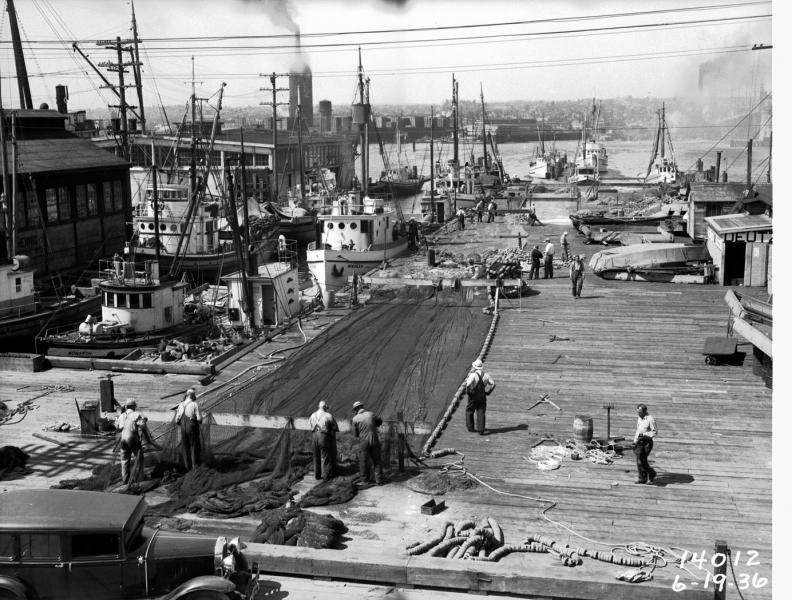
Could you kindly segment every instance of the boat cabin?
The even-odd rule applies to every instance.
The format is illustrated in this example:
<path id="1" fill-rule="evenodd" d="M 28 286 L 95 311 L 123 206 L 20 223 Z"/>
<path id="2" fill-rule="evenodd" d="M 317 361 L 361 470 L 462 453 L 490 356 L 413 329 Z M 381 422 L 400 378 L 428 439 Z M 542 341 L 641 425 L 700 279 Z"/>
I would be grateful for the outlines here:
<path id="1" fill-rule="evenodd" d="M 28 267 L 29 261 L 26 257 L 15 256 L 13 261 L 0 261 L 0 318 L 16 317 L 34 313 L 36 308 L 34 289 L 34 271 Z"/>
<path id="2" fill-rule="evenodd" d="M 152 187 L 147 187 L 143 201 L 136 205 L 133 217 L 133 225 L 139 246 L 146 248 L 154 248 L 156 243 L 156 232 L 154 228 L 159 227 L 160 248 L 163 252 L 174 255 L 179 251 L 179 240 L 184 235 L 180 252 L 198 254 L 216 251 L 221 245 L 220 206 L 216 201 L 203 201 L 197 210 L 191 224 L 189 218 L 190 194 L 190 186 L 178 184 L 164 184 L 157 187 L 157 215 L 155 220 L 154 192 Z M 230 240 L 225 243 L 230 250 Z"/>
<path id="3" fill-rule="evenodd" d="M 353 196 L 342 196 L 334 201 L 329 213 L 318 216 L 321 232 L 321 243 L 325 249 L 342 250 L 373 250 L 391 245 L 399 238 L 401 224 L 390 204 L 381 199 L 365 197 L 361 203 L 356 203 L 357 198 Z"/>
<path id="4" fill-rule="evenodd" d="M 766 215 L 752 215 L 746 212 L 741 214 L 730 214 L 705 218 L 707 226 L 707 247 L 716 267 L 716 281 L 722 285 L 765 286 L 771 287 L 772 271 L 772 219 Z"/>
<path id="5" fill-rule="evenodd" d="M 188 283 L 171 281 L 165 282 L 160 281 L 158 262 L 151 259 L 137 263 L 120 257 L 115 259 L 99 261 L 103 277 L 99 282 L 102 298 L 102 320 L 93 324 L 91 334 L 96 335 L 114 333 L 145 332 L 167 328 L 184 323 L 184 302 Z"/>

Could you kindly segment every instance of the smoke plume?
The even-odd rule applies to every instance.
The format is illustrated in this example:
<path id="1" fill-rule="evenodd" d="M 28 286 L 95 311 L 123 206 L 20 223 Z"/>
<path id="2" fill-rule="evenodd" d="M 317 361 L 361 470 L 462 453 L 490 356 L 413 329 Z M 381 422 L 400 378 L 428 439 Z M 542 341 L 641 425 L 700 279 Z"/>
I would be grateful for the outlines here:
<path id="1" fill-rule="evenodd" d="M 306 54 L 303 51 L 301 45 L 300 28 L 294 17 L 294 10 L 289 0 L 243 0 L 247 3 L 261 7 L 270 20 L 275 26 L 283 28 L 287 30 L 293 34 L 296 47 L 290 71 L 301 72 L 308 69 L 308 62 Z"/>

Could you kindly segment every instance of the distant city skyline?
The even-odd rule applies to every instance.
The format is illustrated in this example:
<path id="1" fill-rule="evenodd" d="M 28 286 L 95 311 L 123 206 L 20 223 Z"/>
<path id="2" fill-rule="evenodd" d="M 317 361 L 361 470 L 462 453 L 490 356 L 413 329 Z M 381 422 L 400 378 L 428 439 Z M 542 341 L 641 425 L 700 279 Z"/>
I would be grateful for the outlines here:
<path id="1" fill-rule="evenodd" d="M 772 45 L 772 2 L 737 1 L 721 4 L 675 0 L 656 6 L 629 0 L 578 2 L 486 2 L 486 12 L 474 0 L 384 0 L 340 2 L 328 0 L 228 0 L 221 3 L 204 0 L 137 0 L 134 4 L 141 44 L 145 106 L 184 104 L 189 97 L 194 63 L 197 96 L 210 97 L 225 83 L 224 106 L 247 107 L 271 101 L 268 73 L 283 73 L 308 66 L 313 73 L 313 104 L 327 98 L 336 106 L 352 104 L 360 44 L 364 70 L 371 79 L 372 104 L 438 104 L 450 97 L 451 73 L 459 80 L 460 100 L 477 100 L 482 86 L 487 102 L 629 96 L 650 97 L 722 95 L 747 96 L 771 89 L 771 50 L 750 50 L 756 44 Z M 75 39 L 95 63 L 115 62 L 117 56 L 94 41 L 130 37 L 131 11 L 129 0 L 16 0 L 34 106 L 46 102 L 54 107 L 55 85 L 69 86 L 69 109 L 100 109 L 117 102 L 89 66 L 70 46 Z M 3 106 L 19 107 L 7 14 L 2 21 L 0 55 Z M 118 76 L 100 68 L 114 84 Z M 288 92 L 281 92 L 279 101 L 288 102 Z M 277 86 L 286 87 L 288 79 L 282 78 Z"/>

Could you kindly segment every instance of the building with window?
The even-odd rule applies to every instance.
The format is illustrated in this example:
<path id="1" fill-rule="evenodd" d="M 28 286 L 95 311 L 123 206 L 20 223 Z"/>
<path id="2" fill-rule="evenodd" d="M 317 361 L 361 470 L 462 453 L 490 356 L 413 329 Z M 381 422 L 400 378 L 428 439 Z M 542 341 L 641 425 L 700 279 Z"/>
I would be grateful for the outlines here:
<path id="1" fill-rule="evenodd" d="M 89 140 L 77 136 L 66 129 L 67 115 L 48 109 L 6 111 L 6 140 L 16 139 L 14 146 L 8 140 L 4 159 L 8 167 L 9 199 L 13 188 L 11 181 L 14 175 L 16 196 L 8 205 L 8 211 L 13 206 L 13 227 L 15 242 L 14 254 L 28 256 L 37 274 L 80 274 L 123 247 L 130 234 L 127 225 L 132 222 L 129 180 L 129 163 L 98 148 Z M 6 245 L 2 244 L 0 259 L 6 255 Z"/>

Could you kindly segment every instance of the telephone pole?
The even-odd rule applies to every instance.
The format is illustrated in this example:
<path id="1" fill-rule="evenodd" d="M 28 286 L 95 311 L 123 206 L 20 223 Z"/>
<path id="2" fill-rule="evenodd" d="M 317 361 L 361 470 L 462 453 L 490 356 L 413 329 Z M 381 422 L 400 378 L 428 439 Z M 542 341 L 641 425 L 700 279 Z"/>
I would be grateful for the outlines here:
<path id="1" fill-rule="evenodd" d="M 271 163 L 273 183 L 272 188 L 272 201 L 278 205 L 279 191 L 278 187 L 277 143 L 277 105 L 288 105 L 288 102 L 277 102 L 277 92 L 285 91 L 289 91 L 289 88 L 277 88 L 277 77 L 287 77 L 289 74 L 278 74 L 274 72 L 269 75 L 271 88 L 260 88 L 260 91 L 270 91 L 272 94 L 272 100 L 270 104 L 272 109 L 272 120 L 273 140 L 272 159 Z M 265 76 L 263 73 L 259 76 Z"/>

